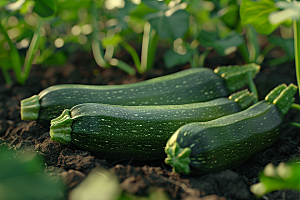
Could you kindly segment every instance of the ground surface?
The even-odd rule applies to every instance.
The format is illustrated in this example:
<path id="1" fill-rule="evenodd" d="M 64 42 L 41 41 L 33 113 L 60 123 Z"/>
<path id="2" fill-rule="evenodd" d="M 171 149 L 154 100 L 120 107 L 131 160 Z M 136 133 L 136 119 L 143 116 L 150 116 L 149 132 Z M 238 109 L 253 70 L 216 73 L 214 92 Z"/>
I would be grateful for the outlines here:
<path id="1" fill-rule="evenodd" d="M 280 140 L 269 149 L 254 156 L 239 168 L 201 176 L 188 176 L 171 172 L 169 167 L 165 165 L 163 161 L 151 161 L 142 163 L 133 161 L 115 161 L 98 158 L 85 151 L 75 150 L 50 140 L 49 131 L 49 125 L 38 121 L 24 121 L 20 119 L 20 100 L 31 96 L 52 85 L 67 83 L 94 84 L 123 84 L 140 81 L 181 70 L 189 66 L 180 66 L 171 70 L 156 68 L 143 75 L 129 76 L 117 69 L 99 69 L 93 64 L 81 61 L 76 58 L 85 56 L 85 60 L 93 60 L 90 54 L 76 54 L 65 66 L 58 68 L 52 67 L 46 68 L 34 67 L 28 80 L 24 86 L 16 84 L 6 85 L 2 82 L 0 86 L 0 137 L 16 147 L 28 146 L 32 147 L 44 154 L 47 170 L 60 174 L 64 179 L 70 191 L 87 176 L 90 171 L 97 167 L 103 167 L 109 169 L 118 176 L 122 189 L 128 193 L 140 196 L 146 196 L 151 188 L 161 188 L 167 193 L 170 199 L 199 200 L 223 200 L 227 199 L 248 200 L 255 199 L 248 187 L 252 184 L 258 182 L 258 175 L 265 165 L 272 162 L 276 165 L 282 161 L 286 161 L 297 154 L 300 136 L 298 128 L 286 126 L 289 122 L 300 122 L 300 114 L 291 109 L 285 118 Z M 296 83 L 293 62 L 279 66 L 269 67 L 262 65 L 261 71 L 255 80 L 258 90 L 260 100 L 273 88 L 282 83 Z M 263 199 L 282 199 L 291 200 L 300 199 L 300 192 L 285 190 L 275 192 L 265 195 Z M 232 60 L 226 60 L 222 63 L 216 63 L 213 58 L 207 65 L 212 68 L 221 65 L 234 64 Z M 296 102 L 300 102 L 297 97 Z"/>

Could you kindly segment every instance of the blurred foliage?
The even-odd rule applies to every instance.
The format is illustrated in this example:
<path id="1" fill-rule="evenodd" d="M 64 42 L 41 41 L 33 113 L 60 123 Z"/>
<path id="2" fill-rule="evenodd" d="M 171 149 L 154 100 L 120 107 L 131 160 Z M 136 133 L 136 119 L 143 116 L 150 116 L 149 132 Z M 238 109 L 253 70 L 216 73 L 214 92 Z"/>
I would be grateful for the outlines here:
<path id="1" fill-rule="evenodd" d="M 69 198 L 70 200 L 97 199 L 101 196 L 101 199 L 116 200 L 168 200 L 170 199 L 164 190 L 156 188 L 149 188 L 149 196 L 139 196 L 126 192 L 122 190 L 117 176 L 106 170 L 102 168 L 94 168 L 88 175 L 77 187 L 70 192 Z"/>
<path id="2" fill-rule="evenodd" d="M 42 157 L 35 153 L 30 151 L 26 151 L 14 150 L 13 148 L 9 148 L 1 139 L 0 142 L 0 200 L 13 200 L 11 199 L 19 200 L 45 199 L 52 200 L 50 199 L 56 200 L 63 199 L 65 190 L 63 182 L 58 178 L 50 177 L 44 173 L 45 166 Z"/>
<path id="3" fill-rule="evenodd" d="M 260 176 L 260 183 L 254 184 L 250 188 L 253 193 L 259 198 L 268 193 L 277 190 L 291 189 L 300 191 L 300 165 L 299 161 L 292 161 L 288 163 L 281 163 L 276 167 L 271 163 L 267 165 L 261 173 Z"/>
<path id="4" fill-rule="evenodd" d="M 82 51 L 93 52 L 95 63 L 102 67 L 118 67 L 130 74 L 143 73 L 152 68 L 156 58 L 157 47 L 167 49 L 163 56 L 166 67 L 170 68 L 180 64 L 189 63 L 191 67 L 200 67 L 204 65 L 205 60 L 209 53 L 213 51 L 222 56 L 227 56 L 232 53 L 239 52 L 243 57 L 245 63 L 254 62 L 260 64 L 268 52 L 273 49 L 269 47 L 262 51 L 256 30 L 260 33 L 267 31 L 271 33 L 278 27 L 267 22 L 261 26 L 258 13 L 263 12 L 267 15 L 279 9 L 277 5 L 272 9 L 264 10 L 263 4 L 272 4 L 271 0 L 260 1 L 263 7 L 251 10 L 247 9 L 254 4 L 249 0 L 167 0 L 162 1 L 150 0 L 46 0 L 2 0 L 0 4 L 0 19 L 1 23 L 0 36 L 0 50 L 0 67 L 7 82 L 11 82 L 10 72 L 13 68 L 17 82 L 22 83 L 27 79 L 32 64 L 39 64 L 43 66 L 62 66 L 67 60 L 68 56 L 79 50 Z M 120 51 L 124 51 L 131 55 L 133 62 L 124 61 L 116 57 Z M 288 51 L 285 58 L 293 59 Z M 248 26 L 249 22 L 257 29 L 255 30 Z M 290 40 L 292 36 L 281 38 Z M 289 23 L 282 23 L 289 28 Z M 274 42 L 272 47 L 279 46 Z M 271 64 L 277 64 L 276 60 Z"/>

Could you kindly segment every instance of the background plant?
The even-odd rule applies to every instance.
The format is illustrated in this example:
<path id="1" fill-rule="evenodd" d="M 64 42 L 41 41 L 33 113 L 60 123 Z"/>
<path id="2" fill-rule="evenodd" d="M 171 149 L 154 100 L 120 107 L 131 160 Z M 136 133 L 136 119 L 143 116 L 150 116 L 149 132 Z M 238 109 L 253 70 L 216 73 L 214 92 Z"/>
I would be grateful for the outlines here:
<path id="1" fill-rule="evenodd" d="M 42 157 L 32 151 L 28 150 L 15 150 L 6 146 L 4 141 L 0 140 L 0 160 L 1 164 L 0 169 L 0 199 L 5 200 L 18 199 L 22 200 L 41 199 L 45 199 L 54 200 L 63 199 L 64 194 L 65 190 L 64 185 L 61 179 L 57 177 L 56 178 L 48 176 L 44 172 L 45 165 Z"/>
<path id="2" fill-rule="evenodd" d="M 13 2 L 6 0 L 8 1 L 2 1 L 0 5 L 1 16 L 0 17 L 0 30 L 3 38 L 0 42 L 4 49 L 1 48 L 0 55 L 1 69 L 5 79 L 7 83 L 11 83 L 11 79 L 9 75 L 8 70 L 13 69 L 16 79 L 19 83 L 24 84 L 29 75 L 32 64 L 34 58 L 34 54 L 37 47 L 40 36 L 40 29 L 42 21 L 41 17 L 47 17 L 53 15 L 55 12 L 56 8 L 55 4 L 53 0 L 47 1 L 44 0 L 40 1 L 21 1 Z M 17 49 L 17 47 L 20 49 L 29 45 L 28 50 L 24 57 Z"/>
<path id="3" fill-rule="evenodd" d="M 156 51 L 163 52 L 163 63 L 168 69 L 177 65 L 189 63 L 191 67 L 199 67 L 203 66 L 208 55 L 228 56 L 233 53 L 241 54 L 244 63 L 253 63 L 261 64 L 268 53 L 277 46 L 281 47 L 286 54 L 280 58 L 272 60 L 267 64 L 273 65 L 294 59 L 294 53 L 290 47 L 293 42 L 291 38 L 285 39 L 290 31 L 290 28 L 279 27 L 280 35 L 276 34 L 267 37 L 268 41 L 267 45 L 262 47 L 259 33 L 251 26 L 243 24 L 240 12 L 240 1 L 234 0 L 211 1 L 185 0 L 168 0 L 160 1 L 138 0 L 80 0 L 76 1 L 64 0 L 38 1 L 44 3 L 38 4 L 33 0 L 5 0 L 0 3 L 2 28 L 0 34 L 0 45 L 6 48 L 0 50 L 1 68 L 7 82 L 12 82 L 8 72 L 13 69 L 18 82 L 23 84 L 27 78 L 31 68 L 31 64 L 39 64 L 43 66 L 55 65 L 60 66 L 64 64 L 69 56 L 78 50 L 93 53 L 95 64 L 105 68 L 114 66 L 120 68 L 129 74 L 143 73 L 152 68 L 158 56 Z M 120 58 L 120 54 L 128 54 L 132 59 L 125 62 Z M 13 5 L 14 3 L 20 5 L 10 10 L 8 5 Z M 21 66 L 24 61 L 23 70 Z"/>

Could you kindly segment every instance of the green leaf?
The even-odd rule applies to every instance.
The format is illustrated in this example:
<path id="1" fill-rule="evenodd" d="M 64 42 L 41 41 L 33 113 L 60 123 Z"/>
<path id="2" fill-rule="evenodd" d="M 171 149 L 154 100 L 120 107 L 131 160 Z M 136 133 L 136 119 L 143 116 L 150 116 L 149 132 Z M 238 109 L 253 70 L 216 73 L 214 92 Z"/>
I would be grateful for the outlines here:
<path id="1" fill-rule="evenodd" d="M 35 0 L 35 4 L 33 10 L 36 13 L 41 17 L 49 17 L 53 15 L 56 11 L 57 10 L 57 6 L 54 0 Z"/>
<path id="2" fill-rule="evenodd" d="M 25 0 L 20 0 L 16 1 L 6 5 L 7 6 L 4 6 L 5 9 L 12 12 L 18 10 L 22 8 L 24 3 L 25 3 Z"/>
<path id="3" fill-rule="evenodd" d="M 167 51 L 164 55 L 164 62 L 167 68 L 171 68 L 175 66 L 180 64 L 184 64 L 188 62 L 192 58 L 193 54 L 193 51 L 188 49 L 186 53 L 184 54 L 179 54 L 172 50 Z"/>
<path id="4" fill-rule="evenodd" d="M 153 1 L 149 0 L 151 1 L 147 0 L 142 0 L 142 4 L 143 3 L 149 7 L 150 7 L 157 10 L 167 10 L 167 5 L 164 1 L 160 1 L 152 0 Z"/>
<path id="5" fill-rule="evenodd" d="M 233 28 L 237 26 L 238 25 L 239 15 L 239 9 L 238 5 L 234 4 L 227 6 L 222 9 L 218 12 L 218 16 L 219 15 L 221 20 L 229 27 Z"/>
<path id="6" fill-rule="evenodd" d="M 2 8 L 9 3 L 9 0 L 1 0 L 0 3 L 0 8 Z"/>
<path id="7" fill-rule="evenodd" d="M 227 36 L 226 37 L 222 39 L 218 39 L 217 35 L 216 33 L 212 33 L 203 31 L 200 33 L 199 40 L 201 45 L 205 47 L 213 47 L 216 52 L 220 55 L 227 55 L 231 53 L 237 49 L 235 47 L 239 46 L 244 43 L 244 40 L 242 36 L 233 31 Z"/>
<path id="8" fill-rule="evenodd" d="M 0 148 L 0 192 L 0 199 L 3 200 L 20 199 L 18 200 L 39 199 L 47 199 L 51 200 L 58 199 L 62 199 L 63 192 L 64 186 L 61 180 L 52 178 L 43 173 L 43 166 L 44 162 L 37 155 L 32 152 L 28 151 L 23 152 L 23 151 L 8 150 L 8 148 L 1 145 Z"/>
<path id="9" fill-rule="evenodd" d="M 271 24 L 280 24 L 285 22 L 285 21 L 294 19 L 299 20 L 300 16 L 300 6 L 299 2 L 291 2 L 285 1 L 287 2 L 279 1 L 281 2 L 276 2 L 275 6 L 278 8 L 282 9 L 284 10 L 274 12 L 269 15 L 269 20 Z"/>
<path id="10" fill-rule="evenodd" d="M 276 45 L 281 47 L 284 51 L 290 60 L 293 60 L 295 57 L 294 44 L 294 40 L 292 39 L 285 39 L 279 36 L 272 36 L 268 37 L 269 42 Z"/>
<path id="11" fill-rule="evenodd" d="M 108 45 L 113 45 L 115 47 L 119 45 L 119 43 L 123 41 L 122 37 L 118 34 L 114 34 L 116 35 L 106 35 L 108 36 L 102 39 L 102 44 L 105 49 Z"/>
<path id="12" fill-rule="evenodd" d="M 66 52 L 60 51 L 58 51 L 51 55 L 45 60 L 44 61 L 42 64 L 43 65 L 50 66 L 48 65 L 53 65 L 60 66 L 67 62 L 67 57 L 65 53 Z"/>
<path id="13" fill-rule="evenodd" d="M 241 19 L 243 24 L 250 24 L 255 28 L 258 33 L 262 34 L 267 35 L 271 33 L 276 29 L 278 25 L 271 24 L 269 21 L 269 17 L 270 13 L 280 10 L 275 6 L 275 2 L 271 0 L 263 0 L 255 2 L 250 0 L 242 0 L 242 3 L 240 7 L 240 11 Z"/>
<path id="14" fill-rule="evenodd" d="M 77 1 L 71 0 L 65 0 L 63 1 L 59 0 L 61 1 L 56 1 L 57 3 L 58 11 L 68 10 L 69 11 L 75 10 L 75 11 L 81 8 L 89 8 L 91 6 L 91 2 L 94 0 L 75 0 Z"/>
<path id="15" fill-rule="evenodd" d="M 169 16 L 167 13 L 169 11 L 163 12 L 165 11 L 161 11 L 147 15 L 144 19 L 148 20 L 152 27 L 156 30 L 158 35 L 162 38 L 171 38 L 174 40 L 183 37 L 189 27 L 189 18 L 190 14 L 187 11 L 183 10 L 177 10 Z"/>
<path id="16" fill-rule="evenodd" d="M 297 162 L 286 164 L 282 162 L 276 167 L 272 164 L 271 163 L 266 166 L 262 172 L 260 176 L 260 183 L 255 184 L 251 186 L 251 190 L 255 195 L 255 196 L 259 197 L 263 196 L 263 195 L 276 190 L 291 189 L 295 189 L 299 191 L 300 191 L 300 164 Z"/>

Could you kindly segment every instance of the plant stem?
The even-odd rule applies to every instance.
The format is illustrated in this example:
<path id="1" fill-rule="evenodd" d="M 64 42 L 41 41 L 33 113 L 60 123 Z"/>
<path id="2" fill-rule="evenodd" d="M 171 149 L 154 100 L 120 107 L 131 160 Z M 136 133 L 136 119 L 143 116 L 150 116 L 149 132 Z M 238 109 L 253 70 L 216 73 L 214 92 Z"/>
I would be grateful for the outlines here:
<path id="1" fill-rule="evenodd" d="M 293 21 L 294 35 L 294 40 L 295 56 L 295 63 L 296 73 L 297 83 L 299 87 L 300 81 L 300 59 L 300 54 L 299 56 L 300 50 L 300 20 L 295 20 Z M 299 90 L 299 94 L 300 96 L 300 92 Z"/>
<path id="2" fill-rule="evenodd" d="M 149 41 L 150 45 L 149 46 L 148 53 L 147 66 L 147 70 L 151 69 L 153 66 L 156 54 L 158 39 L 158 37 L 155 30 L 151 28 L 150 36 Z"/>
<path id="3" fill-rule="evenodd" d="M 135 69 L 131 67 L 131 66 L 124 62 L 115 58 L 112 58 L 109 63 L 110 65 L 115 66 L 122 70 L 131 75 L 134 75 L 136 73 Z"/>
<path id="4" fill-rule="evenodd" d="M 9 74 L 7 69 L 1 68 L 2 72 L 2 73 L 7 84 L 11 84 L 12 82 L 12 81 Z"/>
<path id="5" fill-rule="evenodd" d="M 250 91 L 256 96 L 256 98 L 253 102 L 253 103 L 257 103 L 258 101 L 258 95 L 255 83 L 254 84 L 252 73 L 250 72 L 249 71 L 247 75 L 248 81 L 248 83 Z"/>
<path id="6" fill-rule="evenodd" d="M 92 50 L 96 63 L 100 66 L 106 68 L 110 67 L 108 63 L 104 60 L 103 51 L 101 44 L 101 42 L 98 37 L 99 33 L 99 30 L 97 22 L 98 17 L 98 13 L 96 4 L 93 0 L 91 6 L 91 11 L 92 15 L 91 16 L 91 23 L 93 28 L 92 37 Z"/>
<path id="7" fill-rule="evenodd" d="M 37 47 L 38 41 L 40 37 L 40 33 L 41 21 L 42 20 L 38 19 L 38 25 L 37 29 L 34 34 L 32 39 L 27 53 L 25 59 L 24 64 L 24 68 L 22 72 L 22 78 L 24 82 L 26 81 L 29 75 L 32 65 L 32 64 L 34 57 L 34 52 Z"/>
<path id="8" fill-rule="evenodd" d="M 249 62 L 251 63 L 255 63 L 257 58 L 260 53 L 260 46 L 257 38 L 257 34 L 254 28 L 253 27 L 248 25 L 247 27 L 246 25 L 246 36 L 249 43 L 248 42 L 249 56 Z"/>
<path id="9" fill-rule="evenodd" d="M 6 41 L 7 41 L 10 48 L 9 55 L 10 53 L 10 60 L 12 64 L 12 67 L 14 71 L 17 81 L 18 82 L 22 84 L 24 83 L 21 75 L 22 71 L 22 68 L 20 56 L 18 51 L 13 43 L 9 37 L 4 27 L 2 25 L 0 20 L 0 30 L 2 33 Z"/>
<path id="10" fill-rule="evenodd" d="M 300 105 L 295 103 L 293 103 L 291 107 L 292 108 L 300 111 Z"/>
<path id="11" fill-rule="evenodd" d="M 141 64 L 139 56 L 133 47 L 128 44 L 128 43 L 124 41 L 123 40 L 120 44 L 130 53 L 133 59 L 135 65 L 137 69 L 140 69 L 141 68 Z"/>
<path id="12" fill-rule="evenodd" d="M 269 44 L 263 49 L 261 54 L 260 54 L 256 60 L 256 64 L 261 64 L 265 58 L 268 53 L 274 48 L 277 46 L 271 43 Z"/>
<path id="13" fill-rule="evenodd" d="M 298 128 L 300 128 L 300 124 L 295 122 L 291 122 L 290 124 L 289 122 L 289 125 L 294 126 Z"/>
<path id="14" fill-rule="evenodd" d="M 267 63 L 268 66 L 280 65 L 278 64 L 287 63 L 285 62 L 289 61 L 289 57 L 286 55 L 284 55 L 278 58 L 275 58 L 271 60 L 270 59 Z"/>
<path id="15" fill-rule="evenodd" d="M 198 63 L 196 64 L 200 67 L 203 67 L 205 62 L 205 60 L 208 55 L 210 51 L 211 50 L 207 50 L 207 48 L 205 51 L 201 53 L 198 59 Z"/>
<path id="16" fill-rule="evenodd" d="M 151 26 L 149 22 L 145 22 L 144 27 L 144 31 L 142 43 L 141 60 L 141 66 L 142 67 L 138 68 L 139 73 L 144 73 L 147 69 L 149 53 L 149 48 L 151 44 L 150 45 L 151 31 Z"/>
<path id="17" fill-rule="evenodd" d="M 239 51 L 241 54 L 243 58 L 245 63 L 249 64 L 250 60 L 249 62 L 249 52 L 247 48 L 246 41 L 244 41 L 244 43 L 239 46 L 238 47 Z"/>

